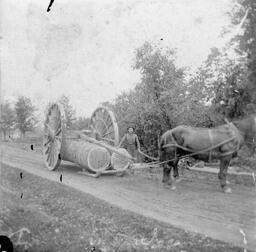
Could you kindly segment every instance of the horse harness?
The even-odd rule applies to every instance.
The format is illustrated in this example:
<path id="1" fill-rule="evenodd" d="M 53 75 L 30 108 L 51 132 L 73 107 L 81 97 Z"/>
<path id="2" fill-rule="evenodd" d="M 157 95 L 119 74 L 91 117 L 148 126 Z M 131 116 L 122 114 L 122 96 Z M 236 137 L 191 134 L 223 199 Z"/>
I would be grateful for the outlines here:
<path id="1" fill-rule="evenodd" d="M 204 153 L 209 151 L 210 153 L 210 159 L 211 161 L 212 152 L 213 150 L 226 144 L 234 140 L 238 140 L 235 142 L 236 146 L 235 150 L 232 150 L 228 152 L 221 154 L 221 156 L 227 156 L 232 154 L 238 151 L 240 146 L 240 142 L 235 132 L 235 131 L 239 131 L 233 123 L 226 120 L 228 127 L 229 128 L 231 133 L 231 137 L 215 145 L 213 145 L 213 138 L 212 131 L 210 128 L 208 132 L 211 143 L 211 146 L 208 148 L 194 152 L 193 151 L 193 150 L 180 145 L 175 141 L 175 143 L 166 144 L 162 147 L 165 148 L 175 146 L 175 158 L 158 163 L 161 164 L 167 163 L 178 159 L 181 159 L 193 156 Z M 179 157 L 177 157 L 177 148 L 179 148 L 192 153 Z"/>
<path id="2" fill-rule="evenodd" d="M 212 130 L 210 129 L 208 130 L 210 142 L 211 143 L 211 147 L 213 147 L 213 139 Z M 209 151 L 209 162 L 212 162 L 212 153 L 213 149 Z"/>

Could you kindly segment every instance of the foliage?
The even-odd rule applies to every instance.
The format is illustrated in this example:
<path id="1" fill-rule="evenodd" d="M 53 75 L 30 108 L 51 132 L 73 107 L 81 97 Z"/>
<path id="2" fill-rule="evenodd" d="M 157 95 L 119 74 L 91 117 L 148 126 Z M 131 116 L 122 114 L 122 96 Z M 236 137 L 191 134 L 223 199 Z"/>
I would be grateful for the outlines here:
<path id="1" fill-rule="evenodd" d="M 75 111 L 70 103 L 69 97 L 62 95 L 59 100 L 59 102 L 63 107 L 65 112 L 66 122 L 67 129 L 72 129 L 74 127 L 74 123 L 76 119 L 75 115 Z"/>
<path id="2" fill-rule="evenodd" d="M 15 124 L 15 113 L 11 106 L 9 102 L 3 102 L 5 103 L 1 104 L 1 129 L 3 133 L 4 137 L 4 140 L 6 140 L 6 136 L 7 132 L 14 128 Z"/>
<path id="3" fill-rule="evenodd" d="M 16 122 L 16 126 L 20 131 L 22 134 L 23 137 L 27 131 L 29 131 L 33 130 L 37 122 L 37 121 L 34 114 L 35 110 L 35 108 L 32 104 L 31 100 L 28 98 L 24 96 L 20 96 L 15 104 Z"/>
<path id="4" fill-rule="evenodd" d="M 246 11 L 248 11 L 248 14 L 246 18 L 246 22 L 244 24 L 244 32 L 236 38 L 238 40 L 239 46 L 240 51 L 246 53 L 247 57 L 248 77 L 248 84 L 250 84 L 250 88 L 254 89 L 255 91 L 256 87 L 256 67 L 255 69 L 256 61 L 256 8 L 256 4 L 255 0 L 237 0 L 237 2 L 240 7 L 235 10 L 233 10 L 232 15 L 232 19 L 233 23 L 237 23 L 239 19 L 241 19 Z"/>
<path id="5" fill-rule="evenodd" d="M 80 117 L 78 117 L 73 123 L 73 129 L 80 130 L 88 129 L 89 128 L 90 118 Z"/>
<path id="6" fill-rule="evenodd" d="M 247 115 L 249 113 L 256 112 L 256 67 L 255 69 L 256 61 L 256 3 L 254 0 L 237 0 L 237 7 L 233 9 L 231 15 L 233 24 L 237 24 L 244 16 L 246 17 L 245 21 L 243 25 L 243 32 L 234 38 L 238 44 L 237 52 L 241 55 L 245 55 L 246 61 L 246 68 L 244 72 L 245 77 L 243 94 L 247 102 L 246 111 Z"/>
<path id="7" fill-rule="evenodd" d="M 225 48 L 224 50 L 220 50 L 216 48 L 212 48 L 210 53 L 207 59 L 198 70 L 193 80 L 194 81 L 198 82 L 201 87 L 201 92 L 205 92 L 202 98 L 206 101 L 211 103 L 212 109 L 216 115 L 218 115 L 219 119 L 216 118 L 217 121 L 222 121 L 224 117 L 232 119 L 242 116 L 247 113 L 248 106 L 251 102 L 250 94 L 247 88 L 246 81 L 246 66 L 244 60 L 237 60 L 230 58 L 225 52 Z"/>
<path id="8" fill-rule="evenodd" d="M 202 92 L 197 92 L 198 86 L 192 82 L 188 83 L 184 78 L 184 69 L 175 67 L 175 53 L 172 49 L 164 52 L 159 49 L 154 47 L 146 42 L 142 47 L 138 48 L 136 52 L 135 62 L 133 68 L 139 70 L 142 76 L 141 82 L 136 85 L 135 89 L 129 92 L 125 92 L 118 96 L 113 104 L 108 104 L 115 112 L 122 136 L 129 125 L 134 126 L 141 142 L 142 150 L 157 157 L 158 143 L 160 135 L 167 130 L 179 124 L 185 124 L 199 126 L 208 126 L 212 125 L 212 121 L 209 115 L 209 108 L 204 104 Z"/>

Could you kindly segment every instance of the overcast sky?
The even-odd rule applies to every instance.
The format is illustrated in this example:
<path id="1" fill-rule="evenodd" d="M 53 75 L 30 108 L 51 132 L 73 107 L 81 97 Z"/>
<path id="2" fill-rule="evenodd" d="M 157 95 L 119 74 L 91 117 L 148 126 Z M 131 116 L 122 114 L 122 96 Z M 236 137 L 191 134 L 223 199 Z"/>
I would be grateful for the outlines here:
<path id="1" fill-rule="evenodd" d="M 118 0 L 91 0 L 55 0 L 50 12 L 45 12 L 50 0 L 2 0 L 2 48 L 1 53 L 2 97 L 13 101 L 18 95 L 25 95 L 31 98 L 40 111 L 44 109 L 47 103 L 55 100 L 62 94 L 68 95 L 79 116 L 90 116 L 93 110 L 97 108 L 100 102 L 113 100 L 119 94 L 134 87 L 140 79 L 140 74 L 132 69 L 136 48 L 140 47 L 145 41 L 172 48 L 177 48 L 177 65 L 195 67 L 199 66 L 209 53 L 211 47 L 222 45 L 223 41 L 220 36 L 223 26 L 228 26 L 230 21 L 226 12 L 231 9 L 232 0 Z"/>

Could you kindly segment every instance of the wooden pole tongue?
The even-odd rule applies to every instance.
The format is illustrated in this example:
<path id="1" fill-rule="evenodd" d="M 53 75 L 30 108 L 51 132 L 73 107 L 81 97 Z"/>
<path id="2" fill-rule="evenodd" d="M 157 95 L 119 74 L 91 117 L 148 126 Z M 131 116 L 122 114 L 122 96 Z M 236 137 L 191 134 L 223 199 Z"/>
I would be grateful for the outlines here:
<path id="1" fill-rule="evenodd" d="M 230 121 L 226 118 L 223 120 L 228 124 L 230 124 Z"/>

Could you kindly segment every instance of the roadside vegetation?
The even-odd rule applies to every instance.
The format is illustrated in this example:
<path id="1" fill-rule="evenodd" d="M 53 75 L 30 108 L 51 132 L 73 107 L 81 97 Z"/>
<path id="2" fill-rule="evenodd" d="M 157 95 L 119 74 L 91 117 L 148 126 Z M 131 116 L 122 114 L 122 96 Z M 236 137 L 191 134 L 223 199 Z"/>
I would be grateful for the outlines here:
<path id="1" fill-rule="evenodd" d="M 18 169 L 2 164 L 1 165 L 1 186 L 0 190 L 2 203 L 0 208 L 1 218 L 0 225 L 1 233 L 10 236 L 15 246 L 15 251 L 25 251 L 30 252 L 49 251 L 96 251 L 100 252 L 107 251 L 117 251 L 121 252 L 136 251 L 140 252 L 145 251 L 200 252 L 200 251 L 217 252 L 225 251 L 226 252 L 242 252 L 244 248 L 239 248 L 229 244 L 213 239 L 209 237 L 180 229 L 136 214 L 119 208 L 97 199 L 90 195 L 75 190 L 60 183 L 53 182 L 30 174 Z"/>

